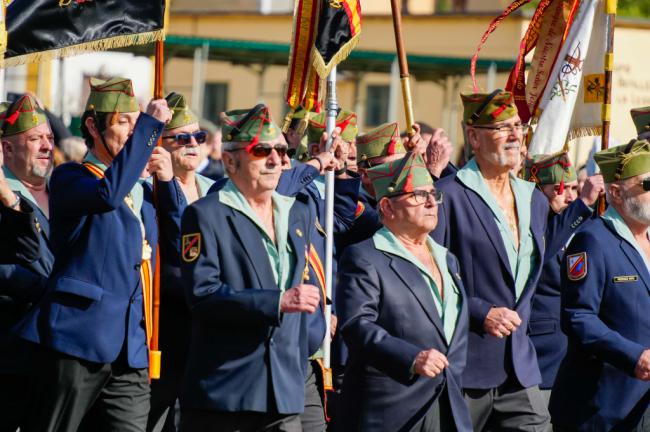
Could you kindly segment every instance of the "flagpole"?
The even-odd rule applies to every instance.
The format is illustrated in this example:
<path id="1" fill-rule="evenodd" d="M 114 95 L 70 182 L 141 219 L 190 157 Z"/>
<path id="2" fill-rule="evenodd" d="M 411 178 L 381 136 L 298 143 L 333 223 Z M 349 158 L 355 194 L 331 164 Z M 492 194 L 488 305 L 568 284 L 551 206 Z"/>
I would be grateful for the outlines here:
<path id="1" fill-rule="evenodd" d="M 402 31 L 401 0 L 391 0 L 391 5 L 394 31 L 396 43 L 398 58 L 400 73 L 400 77 L 406 122 L 406 130 L 409 136 L 413 136 L 414 132 L 413 130 L 414 118 L 410 85 L 410 77 L 405 49 L 403 40 Z"/>
<path id="2" fill-rule="evenodd" d="M 160 272 L 161 268 L 160 261 L 160 242 L 161 240 L 159 228 L 158 237 L 158 241 L 156 247 L 156 255 L 152 294 L 152 333 L 150 343 L 149 365 L 150 375 L 150 379 L 159 379 L 161 368 L 161 353 L 159 350 L 159 325 L 160 303 Z M 158 40 L 155 46 L 155 68 L 154 91 L 154 99 L 162 99 L 164 96 L 163 82 L 164 62 L 164 41 Z M 154 175 L 154 200 L 158 221 L 158 227 L 160 227 L 160 218 L 158 214 L 157 185 L 157 179 Z M 161 140 L 159 140 L 157 145 L 161 146 Z"/>
<path id="3" fill-rule="evenodd" d="M 611 115 L 612 108 L 611 104 L 612 96 L 612 86 L 614 63 L 614 43 L 615 25 L 617 10 L 617 0 L 605 0 L 606 15 L 606 52 L 604 62 L 604 70 L 605 74 L 604 81 L 604 96 L 602 108 L 602 127 L 601 150 L 605 150 L 609 148 L 610 137 Z M 599 213 L 603 214 L 605 210 L 606 202 L 604 198 L 600 198 L 599 203 Z"/>
<path id="4" fill-rule="evenodd" d="M 326 176 L 325 201 L 326 205 L 325 222 L 326 239 L 325 252 L 325 290 L 326 294 L 325 305 L 325 317 L 326 329 L 325 338 L 323 342 L 323 360 L 325 371 L 324 378 L 324 385 L 325 389 L 332 388 L 331 359 L 331 305 L 329 299 L 332 299 L 333 283 L 333 236 L 334 202 L 334 171 L 327 171 Z M 336 118 L 338 114 L 338 107 L 336 89 L 336 82 L 337 78 L 336 73 L 337 69 L 335 66 L 331 71 L 327 78 L 327 105 L 326 130 L 328 138 L 325 149 L 329 152 L 333 144 L 332 134 L 336 126 Z"/>

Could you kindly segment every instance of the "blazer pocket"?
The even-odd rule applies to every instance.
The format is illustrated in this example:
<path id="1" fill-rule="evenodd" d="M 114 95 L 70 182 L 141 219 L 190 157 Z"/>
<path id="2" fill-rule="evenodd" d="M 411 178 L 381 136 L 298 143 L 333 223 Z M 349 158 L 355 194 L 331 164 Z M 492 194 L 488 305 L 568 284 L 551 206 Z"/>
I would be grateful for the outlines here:
<path id="1" fill-rule="evenodd" d="M 96 285 L 76 279 L 66 277 L 62 277 L 57 281 L 54 289 L 54 293 L 64 293 L 71 294 L 91 300 L 96 301 L 101 300 L 103 293 L 103 289 Z"/>
<path id="2" fill-rule="evenodd" d="M 536 336 L 555 333 L 559 328 L 557 320 L 551 319 L 545 319 L 543 320 L 537 320 L 529 322 L 529 336 Z"/>

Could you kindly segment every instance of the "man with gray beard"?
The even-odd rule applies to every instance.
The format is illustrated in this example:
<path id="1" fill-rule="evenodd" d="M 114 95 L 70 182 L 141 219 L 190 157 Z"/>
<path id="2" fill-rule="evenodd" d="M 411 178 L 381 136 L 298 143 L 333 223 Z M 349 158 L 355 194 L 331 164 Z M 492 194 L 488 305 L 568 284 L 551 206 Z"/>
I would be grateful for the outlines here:
<path id="1" fill-rule="evenodd" d="M 0 265 L 0 420 L 0 431 L 14 431 L 23 424 L 30 393 L 30 377 L 33 353 L 32 347 L 12 334 L 11 330 L 40 298 L 54 261 L 50 246 L 49 214 L 47 180 L 52 170 L 53 135 L 45 115 L 33 97 L 26 95 L 11 104 L 0 117 L 0 130 L 4 159 L 4 176 L 11 190 L 31 206 L 39 236 L 39 256 L 36 261 L 22 265 Z"/>
<path id="2" fill-rule="evenodd" d="M 606 186 L 606 195 L 609 207 L 601 217 L 593 220 L 576 235 L 567 249 L 562 270 L 562 327 L 568 338 L 568 352 L 561 365 L 551 394 L 550 409 L 555 431 L 650 431 L 650 252 L 650 192 L 650 144 L 647 140 L 635 140 L 627 144 L 596 153 L 593 157 L 601 170 Z"/>
<path id="3" fill-rule="evenodd" d="M 533 432 L 545 430 L 549 421 L 548 411 L 539 388 L 541 377 L 533 344 L 526 331 L 531 312 L 531 302 L 541 271 L 545 246 L 544 235 L 547 223 L 548 202 L 534 184 L 515 177 L 510 171 L 520 164 L 520 150 L 528 128 L 521 122 L 511 93 L 498 90 L 490 94 L 474 94 L 462 95 L 466 136 L 475 156 L 458 173 L 442 178 L 435 186 L 446 196 L 439 208 L 439 222 L 433 234 L 435 240 L 449 249 L 459 260 L 461 276 L 468 295 L 470 322 L 467 362 L 463 377 L 464 396 L 470 410 L 474 431 L 488 430 L 529 431 Z"/>

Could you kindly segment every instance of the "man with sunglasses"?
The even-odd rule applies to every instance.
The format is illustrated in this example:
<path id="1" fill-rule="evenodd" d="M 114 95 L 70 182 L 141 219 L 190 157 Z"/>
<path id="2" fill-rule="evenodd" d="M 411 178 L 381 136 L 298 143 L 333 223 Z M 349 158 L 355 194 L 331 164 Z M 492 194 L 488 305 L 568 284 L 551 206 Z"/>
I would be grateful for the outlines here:
<path id="1" fill-rule="evenodd" d="M 343 416 L 344 430 L 381 431 L 453 431 L 468 432 L 472 430 L 471 420 L 463 398 L 460 381 L 465 364 L 468 324 L 467 301 L 459 274 L 458 262 L 446 249 L 433 241 L 429 234 L 436 226 L 442 193 L 436 190 L 421 155 L 409 151 L 403 158 L 368 169 L 367 175 L 372 182 L 383 227 L 370 238 L 347 249 L 340 262 L 337 300 L 343 337 L 350 351 L 343 388 Z"/>
<path id="2" fill-rule="evenodd" d="M 174 184 L 169 153 L 155 146 L 165 124 L 172 117 L 165 100 L 150 101 L 146 114 L 140 112 L 131 81 L 124 78 L 104 80 L 90 78 L 90 94 L 83 117 L 82 129 L 89 151 L 83 164 L 69 163 L 55 169 L 50 180 L 50 211 L 55 262 L 42 299 L 21 325 L 21 337 L 40 345 L 35 370 L 35 390 L 25 431 L 68 431 L 101 429 L 145 431 L 149 406 L 148 345 L 151 334 L 151 278 L 158 234 L 150 186 L 140 181 L 140 174 L 145 170 L 158 176 L 158 202 L 164 211 L 179 215 L 179 191 Z"/>
<path id="3" fill-rule="evenodd" d="M 147 431 L 175 431 L 177 419 L 175 411 L 184 372 L 191 331 L 190 313 L 185 301 L 185 291 L 180 268 L 180 231 L 177 236 L 161 239 L 161 277 L 160 346 L 164 356 L 161 367 L 161 378 L 151 382 L 151 406 L 147 427 Z M 207 132 L 200 129 L 198 118 L 189 107 L 184 96 L 176 93 L 170 93 L 166 98 L 167 103 L 173 114 L 171 119 L 165 126 L 162 136 L 162 147 L 170 153 L 175 181 L 182 192 L 182 209 L 206 195 L 214 181 L 195 172 L 203 156 L 203 147 L 206 142 Z M 174 220 L 162 220 L 161 223 L 174 227 Z"/>
<path id="4" fill-rule="evenodd" d="M 593 220 L 576 235 L 568 247 L 562 266 L 562 326 L 568 337 L 568 351 L 560 367 L 551 397 L 550 406 L 554 427 L 558 431 L 650 431 L 650 271 L 650 239 L 647 232 L 650 226 L 650 145 L 648 141 L 635 139 L 626 144 L 596 153 L 594 158 L 600 169 L 606 185 L 606 195 L 609 208 L 602 216 Z"/>
<path id="5" fill-rule="evenodd" d="M 34 347 L 16 336 L 12 328 L 24 318 L 41 297 L 54 262 L 51 241 L 48 179 L 52 171 L 54 142 L 50 126 L 45 114 L 32 96 L 26 95 L 4 107 L 0 129 L 5 164 L 1 168 L 6 185 L 14 198 L 8 206 L 14 209 L 25 207 L 32 209 L 32 218 L 37 228 L 37 259 L 28 263 L 0 266 L 0 416 L 3 420 L 1 430 L 14 430 L 24 426 L 32 390 L 30 375 L 34 366 Z"/>
<path id="6" fill-rule="evenodd" d="M 520 122 L 512 93 L 497 90 L 490 94 L 462 94 L 466 135 L 475 156 L 454 175 L 443 178 L 436 185 L 446 195 L 439 212 L 440 221 L 433 234 L 434 238 L 458 257 L 462 277 L 468 296 L 469 313 L 471 322 L 468 346 L 468 360 L 463 379 L 465 398 L 471 412 L 474 431 L 499 430 L 542 431 L 549 425 L 548 410 L 538 386 L 541 380 L 534 347 L 526 332 L 534 291 L 541 273 L 548 204 L 542 193 L 532 183 L 516 178 L 510 171 L 520 163 L 520 149 L 528 128 Z"/>
<path id="7" fill-rule="evenodd" d="M 593 208 L 600 195 L 604 194 L 604 184 L 602 176 L 598 175 L 587 178 L 579 197 L 577 175 L 566 151 L 550 155 L 537 155 L 526 161 L 526 180 L 533 181 L 546 197 L 552 210 L 548 215 L 546 235 L 546 249 L 543 262 L 543 269 L 535 293 L 528 330 L 536 351 L 542 379 L 540 386 L 547 405 L 550 398 L 551 391 L 560 364 L 566 353 L 567 339 L 560 326 L 561 264 L 568 241 L 593 217 Z"/>
<path id="8" fill-rule="evenodd" d="M 268 107 L 260 104 L 252 109 L 222 113 L 224 162 L 229 178 L 223 187 L 187 207 L 182 220 L 181 268 L 192 315 L 192 332 L 186 374 L 181 395 L 181 429 L 185 431 L 220 430 L 301 431 L 299 414 L 304 409 L 304 386 L 307 362 L 307 336 L 305 312 L 314 313 L 320 301 L 319 288 L 303 282 L 309 250 L 309 237 L 315 222 L 306 204 L 299 199 L 280 195 L 276 189 L 282 170 L 282 160 L 288 148 L 280 130 L 271 118 Z"/>

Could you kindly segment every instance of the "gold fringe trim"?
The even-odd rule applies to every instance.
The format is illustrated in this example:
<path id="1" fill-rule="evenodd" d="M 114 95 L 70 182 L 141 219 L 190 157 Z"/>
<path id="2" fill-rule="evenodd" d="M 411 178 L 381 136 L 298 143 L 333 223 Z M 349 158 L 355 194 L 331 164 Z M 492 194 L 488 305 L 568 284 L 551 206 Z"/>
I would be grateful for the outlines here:
<path id="1" fill-rule="evenodd" d="M 333 68 L 347 58 L 354 48 L 358 45 L 360 38 L 360 33 L 357 33 L 354 37 L 344 44 L 333 57 L 327 65 L 317 49 L 314 49 L 312 56 L 312 63 L 318 74 L 323 80 L 325 80 Z"/>
<path id="2" fill-rule="evenodd" d="M 602 126 L 595 126 L 591 127 L 583 127 L 569 131 L 566 142 L 569 142 L 576 139 L 588 137 L 594 137 L 602 135 Z"/>
<path id="3" fill-rule="evenodd" d="M 130 35 L 123 35 L 96 40 L 79 44 L 43 51 L 37 52 L 9 58 L 0 63 L 0 67 L 3 68 L 26 64 L 46 61 L 58 58 L 71 56 L 89 52 L 103 51 L 135 45 L 147 44 L 165 39 L 165 32 L 164 28 L 155 31 Z"/>

